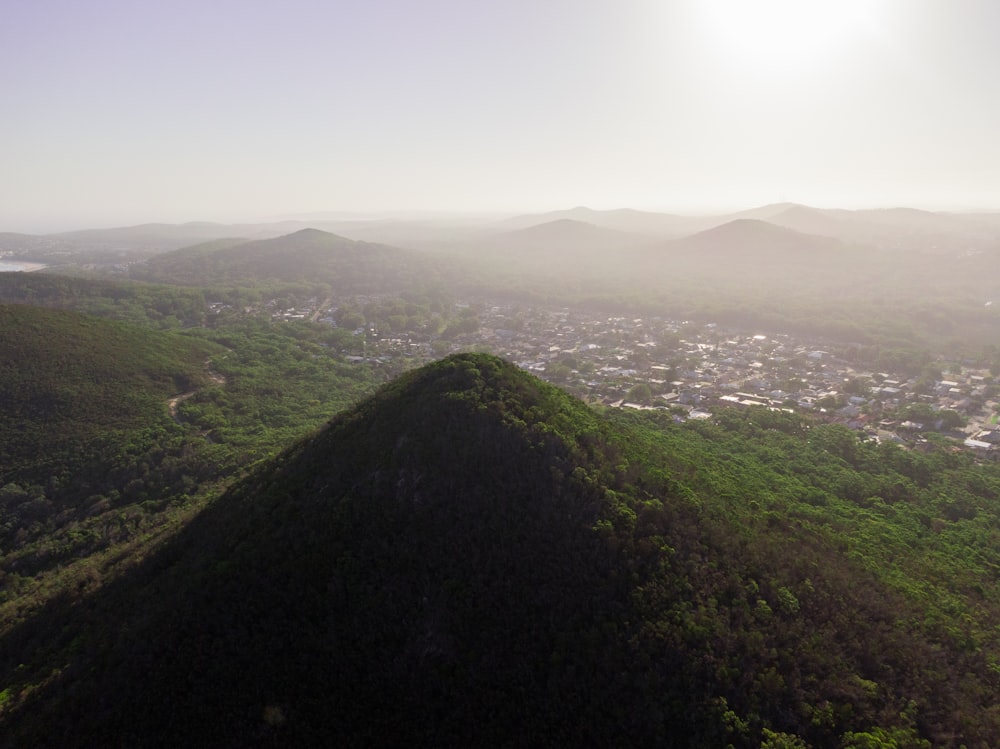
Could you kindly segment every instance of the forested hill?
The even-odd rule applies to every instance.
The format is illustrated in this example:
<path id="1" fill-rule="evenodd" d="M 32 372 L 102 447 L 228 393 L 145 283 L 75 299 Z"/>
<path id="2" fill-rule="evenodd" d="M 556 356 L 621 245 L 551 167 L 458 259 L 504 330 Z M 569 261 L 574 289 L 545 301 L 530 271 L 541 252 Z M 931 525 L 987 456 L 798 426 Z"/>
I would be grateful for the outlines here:
<path id="1" fill-rule="evenodd" d="M 23 462 L 52 463 L 52 455 L 66 449 L 75 452 L 114 433 L 147 428 L 153 422 L 166 418 L 166 400 L 171 396 L 194 388 L 205 381 L 205 358 L 222 349 L 210 343 L 169 333 L 148 330 L 75 312 L 52 310 L 29 306 L 0 304 L 0 483 L 12 480 L 12 471 Z"/>
<path id="2" fill-rule="evenodd" d="M 323 283 L 346 293 L 365 293 L 393 291 L 438 281 L 441 268 L 432 260 L 414 252 L 387 245 L 356 241 L 316 229 L 303 229 L 292 234 L 265 240 L 237 242 L 231 240 L 212 242 L 159 255 L 132 268 L 132 276 L 140 280 L 192 285 L 219 285 L 252 284 L 270 280 Z"/>
<path id="3" fill-rule="evenodd" d="M 404 375 L 222 496 L 146 563 L 77 606 L 57 606 L 0 639 L 0 670 L 6 703 L 2 733 L 16 745 L 425 746 L 927 747 L 1000 745 L 996 582 L 999 473 L 947 450 L 924 456 L 859 443 L 849 432 L 758 409 L 708 425 L 677 426 L 651 415 L 605 417 L 509 364 L 485 355 L 457 355 Z"/>
<path id="4" fill-rule="evenodd" d="M 87 567 L 86 558 L 151 527 L 147 521 L 169 502 L 183 502 L 198 481 L 213 482 L 223 472 L 219 460 L 190 461 L 203 439 L 185 438 L 183 429 L 169 418 L 169 399 L 207 385 L 206 360 L 225 350 L 206 340 L 151 330 L 75 312 L 0 303 L 0 628 L 60 590 L 53 582 L 65 567 Z M 97 576 L 80 574 L 80 593 Z"/>

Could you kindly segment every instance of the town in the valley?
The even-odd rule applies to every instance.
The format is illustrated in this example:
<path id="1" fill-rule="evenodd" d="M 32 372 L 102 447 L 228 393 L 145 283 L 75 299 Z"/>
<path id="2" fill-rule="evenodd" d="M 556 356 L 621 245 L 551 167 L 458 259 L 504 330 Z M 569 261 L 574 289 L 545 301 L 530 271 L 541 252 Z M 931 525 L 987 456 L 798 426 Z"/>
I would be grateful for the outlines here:
<path id="1" fill-rule="evenodd" d="M 863 438 L 920 447 L 931 433 L 947 437 L 989 459 L 1000 459 L 1000 425 L 996 422 L 1000 387 L 986 363 L 967 360 L 949 361 L 928 358 L 901 371 L 864 362 L 864 347 L 840 342 L 812 341 L 781 333 L 737 330 L 710 323 L 602 314 L 575 309 L 492 303 L 481 300 L 454 304 L 466 324 L 455 334 L 443 336 L 420 332 L 384 332 L 369 323 L 352 331 L 362 342 L 362 348 L 349 355 L 355 361 L 406 369 L 458 350 L 482 350 L 500 356 L 590 402 L 620 408 L 665 410 L 678 420 L 710 418 L 717 409 L 759 407 L 808 413 L 821 420 L 846 425 Z M 311 300 L 297 307 L 283 308 L 273 302 L 266 305 L 274 321 L 308 319 L 338 325 L 337 300 Z"/>

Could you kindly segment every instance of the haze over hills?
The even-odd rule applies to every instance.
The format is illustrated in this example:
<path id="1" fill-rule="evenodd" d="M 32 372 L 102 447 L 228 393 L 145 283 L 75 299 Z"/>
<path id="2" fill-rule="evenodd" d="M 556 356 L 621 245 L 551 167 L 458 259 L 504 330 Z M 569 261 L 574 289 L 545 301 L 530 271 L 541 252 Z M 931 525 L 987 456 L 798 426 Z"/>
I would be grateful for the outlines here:
<path id="1" fill-rule="evenodd" d="M 597 210 L 580 206 L 572 209 L 561 210 L 538 214 L 527 214 L 513 217 L 499 222 L 499 226 L 507 230 L 522 229 L 552 221 L 565 220 L 579 221 L 625 232 L 657 236 L 676 236 L 693 231 L 702 226 L 701 218 L 629 209 Z"/>
<path id="2" fill-rule="evenodd" d="M 626 242 L 649 242 L 650 237 L 603 227 L 583 221 L 571 219 L 558 219 L 512 231 L 498 237 L 498 241 L 509 239 L 526 243 L 536 242 L 541 243 L 552 241 L 568 244 L 579 242 L 585 245 L 592 244 L 620 245 Z"/>
<path id="3" fill-rule="evenodd" d="M 761 220 L 740 218 L 682 238 L 665 241 L 569 219 L 559 219 L 502 234 L 475 246 L 476 258 L 482 261 L 493 260 L 500 272 L 519 268 L 523 275 L 542 274 L 554 279 L 560 277 L 580 281 L 593 289 L 647 289 L 663 284 L 674 284 L 682 276 L 697 282 L 714 281 L 717 285 L 734 273 L 744 274 L 744 278 L 762 278 L 791 287 L 808 279 L 809 274 L 818 274 L 842 268 L 856 259 L 857 251 L 834 238 L 807 234 Z"/>
<path id="4" fill-rule="evenodd" d="M 383 292 L 443 283 L 454 292 L 466 297 L 591 303 L 649 313 L 731 321 L 761 318 L 746 314 L 766 299 L 767 319 L 786 330 L 807 320 L 809 329 L 829 331 L 823 320 L 846 320 L 835 328 L 852 335 L 884 318 L 885 304 L 895 308 L 894 318 L 933 319 L 935 335 L 948 334 L 971 340 L 987 340 L 994 321 L 982 306 L 997 297 L 994 269 L 1000 259 L 1000 226 L 991 214 L 952 214 L 893 209 L 882 211 L 825 210 L 792 203 L 777 203 L 734 214 L 683 217 L 635 211 L 594 211 L 586 208 L 516 217 L 506 224 L 481 218 L 392 218 L 338 220 L 340 251 L 330 247 L 325 259 L 299 248 L 282 257 L 282 244 L 299 241 L 275 236 L 272 245 L 237 239 L 218 240 L 160 259 L 103 251 L 89 254 L 72 251 L 14 253 L 11 258 L 52 263 L 52 271 L 213 286 L 270 283 L 335 285 L 337 294 L 352 294 L 354 277 L 366 279 L 353 290 L 363 293 L 381 287 Z M 369 253 L 369 259 L 359 263 L 350 243 L 362 235 L 399 237 L 395 245 L 372 243 L 369 247 L 393 247 L 394 251 Z M 743 218 L 798 232 L 796 236 L 760 226 L 711 230 Z M 670 224 L 678 230 L 677 218 L 685 219 L 685 230 L 659 239 L 641 228 Z M 728 270 L 746 266 L 753 286 Z M 635 237 L 653 237 L 644 249 Z M 327 296 L 318 286 L 309 295 Z M 287 232 L 289 223 L 270 227 Z M 271 246 L 268 260 L 259 251 Z"/>
<path id="5" fill-rule="evenodd" d="M 211 222 L 191 222 L 179 224 L 154 223 L 123 227 L 115 227 L 64 232 L 52 236 L 77 243 L 101 244 L 120 249 L 133 249 L 137 247 L 144 247 L 154 251 L 168 251 L 208 240 L 239 237 L 249 239 L 267 238 L 293 232 L 302 227 L 298 223 L 289 221 L 273 224 L 226 224 Z"/>
<path id="6" fill-rule="evenodd" d="M 405 289 L 409 284 L 432 281 L 440 268 L 434 260 L 410 251 L 386 245 L 356 241 L 315 229 L 303 229 L 294 233 L 269 239 L 242 242 L 230 240 L 205 244 L 161 254 L 132 269 L 131 273 L 136 279 L 193 285 L 208 284 L 220 285 L 267 279 L 294 282 L 324 283 L 346 292 L 363 293 L 378 289 L 383 291 Z"/>
<path id="7" fill-rule="evenodd" d="M 790 205 L 786 209 L 771 215 L 767 218 L 770 222 L 805 232 L 823 235 L 888 249 L 943 253 L 967 249 L 969 245 L 996 237 L 996 227 L 976 216 L 947 213 L 938 213 L 905 208 L 848 211 L 842 209 L 822 210 L 800 205 Z"/>
<path id="8" fill-rule="evenodd" d="M 515 257 L 525 253 L 543 253 L 553 260 L 561 259 L 566 261 L 585 260 L 593 256 L 599 257 L 606 254 L 612 257 L 635 247 L 647 245 L 654 241 L 651 237 L 604 227 L 573 219 L 557 219 L 543 223 L 497 235 L 481 243 L 484 249 Z"/>
<path id="9" fill-rule="evenodd" d="M 58 265 L 77 263 L 102 264 L 129 262 L 212 240 L 239 238 L 249 241 L 286 236 L 309 227 L 352 239 L 437 252 L 460 252 L 479 247 L 496 247 L 506 240 L 518 243 L 518 231 L 557 221 L 581 222 L 599 228 L 652 238 L 674 239 L 693 235 L 740 218 L 761 220 L 801 232 L 834 238 L 846 243 L 869 245 L 877 249 L 946 254 L 960 254 L 1000 246 L 1000 213 L 968 214 L 924 211 L 902 208 L 871 210 L 824 209 L 793 203 L 776 203 L 727 214 L 683 215 L 626 209 L 596 210 L 583 207 L 545 213 L 519 215 L 500 221 L 480 217 L 442 216 L 423 218 L 408 216 L 290 219 L 273 222 L 230 224 L 195 222 L 184 224 L 151 224 L 44 235 L 0 234 L 0 252 L 19 259 Z M 608 247 L 615 245 L 608 234 Z"/>
<path id="10" fill-rule="evenodd" d="M 844 237 L 849 231 L 849 226 L 843 219 L 833 215 L 829 212 L 802 205 L 789 205 L 782 210 L 773 213 L 763 220 L 773 224 L 804 233 L 830 237 Z"/>
<path id="11" fill-rule="evenodd" d="M 671 257 L 679 260 L 684 257 L 694 260 L 715 261 L 724 260 L 750 264 L 773 264 L 768 270 L 775 271 L 781 270 L 780 262 L 822 262 L 829 258 L 829 253 L 837 253 L 843 250 L 843 243 L 833 238 L 807 234 L 761 220 L 745 218 L 740 218 L 684 238 L 672 241 L 667 245 L 666 253 Z"/>
<path id="12" fill-rule="evenodd" d="M 154 253 L 172 250 L 217 239 L 242 238 L 246 240 L 268 239 L 311 228 L 348 236 L 352 239 L 380 243 L 425 245 L 429 242 L 460 238 L 473 231 L 478 235 L 480 222 L 473 223 L 456 219 L 369 218 L 359 216 L 350 218 L 295 218 L 261 222 L 228 224 L 208 222 L 194 222 L 182 224 L 145 224 L 136 226 L 86 230 L 47 235 L 52 240 L 65 242 L 77 246 L 105 246 L 110 248 L 133 250 L 142 248 Z"/>
<path id="13" fill-rule="evenodd" d="M 521 228 L 559 218 L 571 218 L 618 230 L 676 238 L 697 233 L 740 219 L 754 219 L 782 226 L 805 233 L 831 237 L 845 242 L 870 244 L 889 249 L 935 250 L 941 252 L 966 249 L 970 241 L 981 242 L 1000 238 L 1000 214 L 967 214 L 923 211 L 903 208 L 876 210 L 823 209 L 794 203 L 776 203 L 727 214 L 688 216 L 630 211 L 596 211 L 580 207 L 570 211 L 520 216 L 506 222 Z"/>

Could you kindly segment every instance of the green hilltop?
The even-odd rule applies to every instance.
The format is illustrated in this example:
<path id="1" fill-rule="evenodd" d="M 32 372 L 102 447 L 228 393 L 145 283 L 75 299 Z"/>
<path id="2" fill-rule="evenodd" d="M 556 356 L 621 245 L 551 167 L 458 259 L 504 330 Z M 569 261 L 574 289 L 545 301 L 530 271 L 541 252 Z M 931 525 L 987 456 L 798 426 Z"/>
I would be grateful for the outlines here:
<path id="1" fill-rule="evenodd" d="M 256 471 L 212 504 L 143 563 L 79 603 L 53 602 L 44 614 L 5 631 L 0 642 L 4 729 L 11 743 L 251 746 L 641 745 L 719 747 L 986 747 L 1000 744 L 997 575 L 1000 471 L 943 448 L 925 455 L 860 443 L 849 431 L 759 409 L 729 413 L 717 423 L 679 426 L 659 415 L 601 414 L 494 356 L 463 353 L 409 372 Z"/>

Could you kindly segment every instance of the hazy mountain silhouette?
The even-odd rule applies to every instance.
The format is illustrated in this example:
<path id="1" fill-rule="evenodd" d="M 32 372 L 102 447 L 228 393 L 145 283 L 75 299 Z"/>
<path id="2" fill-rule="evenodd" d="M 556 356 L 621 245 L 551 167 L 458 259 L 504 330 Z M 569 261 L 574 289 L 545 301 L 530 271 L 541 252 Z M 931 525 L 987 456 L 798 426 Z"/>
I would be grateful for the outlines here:
<path id="1" fill-rule="evenodd" d="M 997 236 L 997 229 L 985 220 L 971 216 L 906 208 L 872 209 L 822 209 L 796 204 L 775 204 L 736 214 L 740 217 L 760 219 L 804 233 L 832 237 L 847 243 L 862 244 L 890 250 L 947 252 L 960 251 L 972 240 L 979 241 Z"/>
<path id="2" fill-rule="evenodd" d="M 807 234 L 760 220 L 743 218 L 733 220 L 727 223 L 669 243 L 666 247 L 666 253 L 673 257 L 688 255 L 695 259 L 738 262 L 742 264 L 769 263 L 807 259 L 815 261 L 825 253 L 837 252 L 843 245 L 835 239 Z"/>
<path id="3" fill-rule="evenodd" d="M 59 263 L 72 262 L 73 253 L 105 253 L 84 262 L 114 262 L 107 253 L 123 253 L 123 257 L 144 257 L 205 242 L 236 237 L 249 241 L 284 236 L 304 228 L 314 228 L 359 240 L 432 250 L 459 250 L 497 239 L 513 231 L 562 220 L 584 222 L 598 227 L 662 239 L 683 237 L 739 219 L 761 220 L 806 233 L 833 237 L 845 242 L 869 244 L 880 248 L 943 253 L 960 253 L 1000 239 L 1000 214 L 937 212 L 905 208 L 871 209 L 825 209 L 789 202 L 780 202 L 729 213 L 685 215 L 628 209 L 597 210 L 581 206 L 570 209 L 520 215 L 497 221 L 483 217 L 444 216 L 421 218 L 386 215 L 379 217 L 327 215 L 270 222 L 229 224 L 206 222 L 174 224 L 156 223 L 65 232 L 44 235 L 0 234 L 0 250 L 35 251 L 47 262 Z"/>
<path id="4" fill-rule="evenodd" d="M 668 236 L 677 236 L 702 227 L 700 218 L 629 209 L 597 210 L 584 207 L 577 207 L 572 209 L 536 214 L 527 214 L 510 218 L 499 223 L 501 227 L 509 230 L 524 229 L 555 221 L 566 220 L 582 222 L 605 228 L 630 233 L 663 237 Z"/>
<path id="5" fill-rule="evenodd" d="M 836 238 L 842 240 L 852 236 L 850 219 L 846 217 L 841 217 L 828 211 L 802 205 L 791 205 L 773 214 L 766 221 L 772 224 L 794 230 L 801 233 Z"/>
<path id="6" fill-rule="evenodd" d="M 197 243 L 226 238 L 242 238 L 246 239 L 267 238 L 286 234 L 304 226 L 301 222 L 261 223 L 229 224 L 210 222 L 190 222 L 178 224 L 160 223 L 151 223 L 122 227 L 80 230 L 47 235 L 80 244 L 99 245 L 127 249 L 143 248 L 164 251 L 179 249 Z"/>
<path id="7" fill-rule="evenodd" d="M 885 249 L 940 252 L 960 252 L 966 250 L 970 241 L 978 243 L 1000 240 L 1000 221 L 997 214 L 967 214 L 929 211 L 907 208 L 873 209 L 823 209 L 791 202 L 780 202 L 729 213 L 686 216 L 629 210 L 597 211 L 582 207 L 549 213 L 518 216 L 503 222 L 506 227 L 523 228 L 550 220 L 567 219 L 583 221 L 603 227 L 649 235 L 675 238 L 708 230 L 738 220 L 758 220 L 809 234 L 834 238 L 846 243 L 864 244 Z"/>
<path id="8" fill-rule="evenodd" d="M 325 283 L 345 292 L 390 291 L 431 279 L 440 268 L 432 259 L 393 246 L 358 241 L 307 227 L 291 234 L 274 238 L 247 242 L 224 240 L 177 250 L 159 255 L 133 269 L 134 277 L 144 280 L 194 285 L 234 283 L 244 281 L 272 280 Z"/>
<path id="9" fill-rule="evenodd" d="M 612 229 L 573 219 L 557 219 L 499 235 L 493 239 L 497 244 L 507 248 L 517 250 L 564 251 L 570 253 L 577 251 L 582 253 L 617 250 L 627 247 L 647 244 L 652 240 L 648 236 Z"/>

